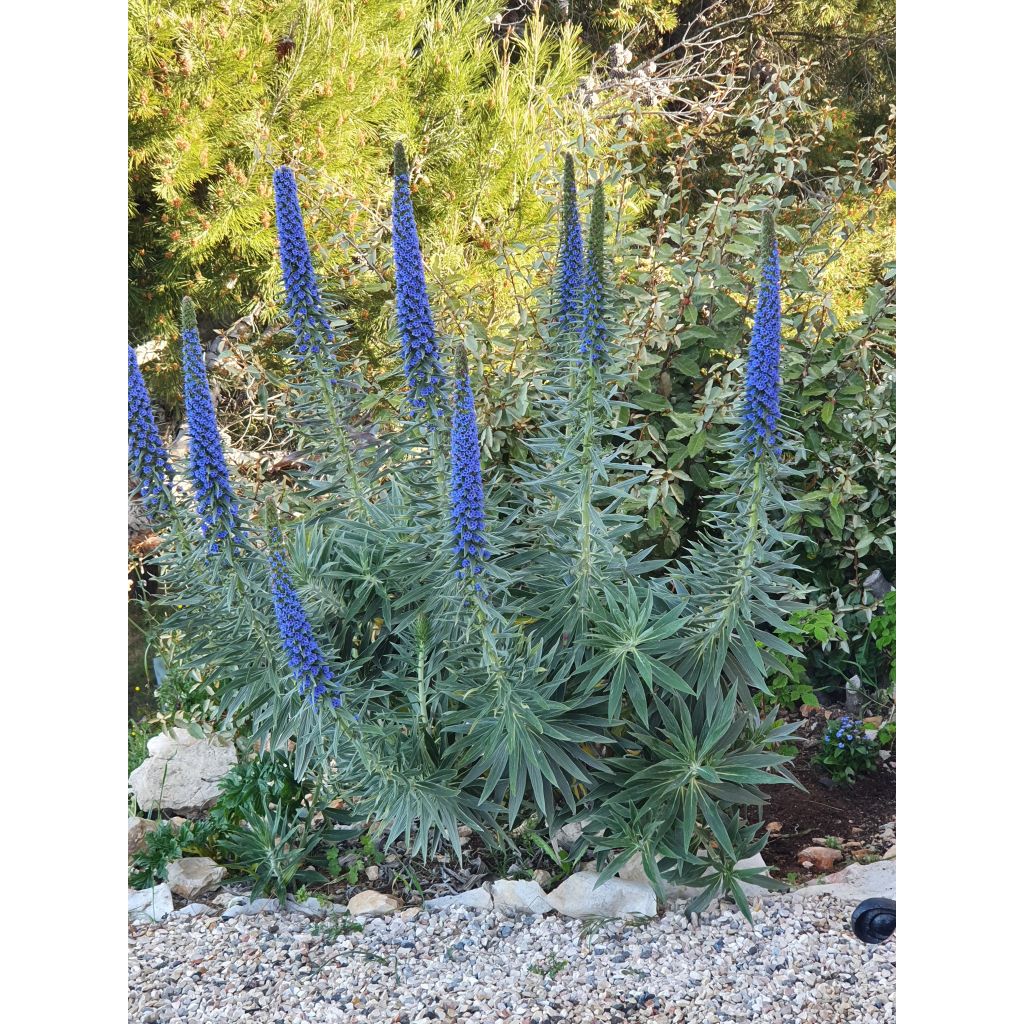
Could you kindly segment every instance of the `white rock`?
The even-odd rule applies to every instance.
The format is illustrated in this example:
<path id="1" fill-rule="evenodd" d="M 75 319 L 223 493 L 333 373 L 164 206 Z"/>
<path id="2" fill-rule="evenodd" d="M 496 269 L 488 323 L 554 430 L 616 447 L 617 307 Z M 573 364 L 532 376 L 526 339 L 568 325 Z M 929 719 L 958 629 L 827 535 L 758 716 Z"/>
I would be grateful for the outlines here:
<path id="1" fill-rule="evenodd" d="M 887 851 L 883 856 L 883 860 L 891 860 L 895 859 L 896 855 L 896 847 L 895 842 Z"/>
<path id="2" fill-rule="evenodd" d="M 610 879 L 600 886 L 596 885 L 599 875 L 593 872 L 578 872 L 567 879 L 547 896 L 547 900 L 559 913 L 572 918 L 597 917 L 619 918 L 634 915 L 653 917 L 657 912 L 656 894 L 649 883 L 624 881 L 617 878 Z"/>
<path id="3" fill-rule="evenodd" d="M 128 890 L 128 911 L 129 921 L 140 922 L 160 921 L 173 911 L 173 898 L 169 886 L 165 883 L 160 883 L 154 887 L 143 890 Z"/>
<path id="4" fill-rule="evenodd" d="M 261 898 L 228 907 L 222 915 L 222 919 L 227 920 L 240 916 L 249 916 L 264 913 L 274 912 L 281 909 L 279 900 L 275 898 Z"/>
<path id="5" fill-rule="evenodd" d="M 483 886 L 461 893 L 439 897 L 425 901 L 423 907 L 429 910 L 445 910 L 452 907 L 461 906 L 488 910 L 492 909 L 493 903 L 491 895 Z"/>
<path id="6" fill-rule="evenodd" d="M 833 874 L 825 876 L 822 884 L 810 884 L 794 891 L 791 895 L 797 895 L 804 897 L 828 894 L 844 900 L 859 901 L 871 897 L 881 897 L 895 899 L 896 891 L 896 860 L 895 858 L 867 864 L 855 863 Z"/>
<path id="7" fill-rule="evenodd" d="M 215 908 L 202 903 L 190 903 L 179 910 L 175 910 L 169 916 L 174 918 L 201 916 L 217 912 Z"/>
<path id="8" fill-rule="evenodd" d="M 365 917 L 375 917 L 393 913 L 402 907 L 402 901 L 394 896 L 377 892 L 372 890 L 366 890 L 355 895 L 348 901 L 348 911 L 352 916 Z"/>
<path id="9" fill-rule="evenodd" d="M 167 882 L 174 894 L 190 900 L 220 883 L 227 873 L 226 869 L 207 857 L 188 857 L 169 863 L 167 867 Z"/>
<path id="10" fill-rule="evenodd" d="M 158 822 L 134 816 L 128 816 L 128 857 L 130 861 L 138 851 L 144 847 L 147 834 L 158 829 Z"/>
<path id="11" fill-rule="evenodd" d="M 217 736 L 197 739 L 181 728 L 174 728 L 173 735 L 161 734 L 151 739 L 147 745 L 150 755 L 128 778 L 140 810 L 151 811 L 159 808 L 196 813 L 213 805 L 219 795 L 218 781 L 238 762 L 234 746 L 229 739 Z"/>
<path id="12" fill-rule="evenodd" d="M 523 913 L 543 914 L 551 910 L 552 906 L 545 895 L 544 891 L 535 880 L 517 880 L 506 879 L 495 881 L 492 885 L 492 893 L 494 908 Z"/>

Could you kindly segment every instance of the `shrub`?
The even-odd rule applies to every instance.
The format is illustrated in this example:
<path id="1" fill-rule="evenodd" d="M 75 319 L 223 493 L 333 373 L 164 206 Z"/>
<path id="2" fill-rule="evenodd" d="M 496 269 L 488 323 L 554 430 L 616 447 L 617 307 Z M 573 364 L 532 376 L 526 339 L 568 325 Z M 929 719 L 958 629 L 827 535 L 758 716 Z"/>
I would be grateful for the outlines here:
<path id="1" fill-rule="evenodd" d="M 771 213 L 786 207 L 765 193 L 754 225 L 741 217 L 737 245 L 751 257 L 760 246 L 761 276 L 753 329 L 757 352 L 733 406 L 721 408 L 716 461 L 700 525 L 682 559 L 655 559 L 624 544 L 643 519 L 626 509 L 646 471 L 632 460 L 638 431 L 626 399 L 638 341 L 627 332 L 605 243 L 604 185 L 589 188 L 589 242 L 568 315 L 543 306 L 534 320 L 536 373 L 519 387 L 531 419 L 506 460 L 495 460 L 477 416 L 476 396 L 487 393 L 472 347 L 445 341 L 429 402 L 405 401 L 408 420 L 374 427 L 361 418 L 366 383 L 338 359 L 345 346 L 306 315 L 295 326 L 287 426 L 305 468 L 278 501 L 257 503 L 232 484 L 210 489 L 209 459 L 192 467 L 202 521 L 179 514 L 165 526 L 161 557 L 178 605 L 165 627 L 181 635 L 185 663 L 216 672 L 224 718 L 277 748 L 294 742 L 294 773 L 354 808 L 387 847 L 401 836 L 410 852 L 427 859 L 445 840 L 459 853 L 459 824 L 502 846 L 515 823 L 533 815 L 551 832 L 571 817 L 581 818 L 607 878 L 636 854 L 662 896 L 665 881 L 702 882 L 697 910 L 724 891 L 748 913 L 740 882 L 776 885 L 759 870 L 736 870 L 735 863 L 763 849 L 757 817 L 765 786 L 793 781 L 776 748 L 795 728 L 759 714 L 756 697 L 793 647 L 776 636 L 797 601 L 785 551 L 800 539 L 784 528 L 794 506 L 785 498 L 802 441 L 780 417 L 780 256 Z M 232 833 L 231 852 L 271 891 L 283 893 L 318 842 L 317 835 L 279 805 Z M 412 350 L 435 357 L 433 328 L 422 311 L 401 320 L 409 399 L 426 383 Z M 408 231 L 395 245 L 410 280 L 419 279 L 420 249 Z M 578 238 L 577 205 L 566 202 L 562 238 Z M 192 404 L 206 433 L 209 408 L 196 377 Z M 227 525 L 215 530 L 210 509 L 226 509 Z M 556 281 L 567 282 L 565 245 Z M 187 302 L 183 329 L 193 329 Z M 434 401 L 443 415 L 424 414 Z"/>

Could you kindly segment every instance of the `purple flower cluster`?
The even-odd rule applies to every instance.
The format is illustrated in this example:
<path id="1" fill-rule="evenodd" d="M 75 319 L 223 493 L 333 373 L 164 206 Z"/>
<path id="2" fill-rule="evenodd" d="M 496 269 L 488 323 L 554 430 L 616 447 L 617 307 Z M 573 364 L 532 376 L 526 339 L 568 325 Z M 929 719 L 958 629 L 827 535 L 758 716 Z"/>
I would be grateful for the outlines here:
<path id="1" fill-rule="evenodd" d="M 563 332 L 575 331 L 579 326 L 584 270 L 584 249 L 578 209 L 573 157 L 565 153 L 560 244 L 556 279 L 557 301 L 557 324 Z"/>
<path id="2" fill-rule="evenodd" d="M 410 402 L 415 414 L 428 409 L 434 416 L 442 414 L 443 407 L 440 401 L 445 382 L 426 285 L 422 255 L 411 197 L 408 163 L 402 144 L 397 143 L 394 151 L 393 244 L 396 284 L 396 315 Z"/>
<path id="3" fill-rule="evenodd" d="M 482 572 L 484 562 L 488 556 L 484 539 L 484 497 L 482 481 L 481 460 L 473 393 L 469 378 L 467 356 L 461 345 L 456 354 L 456 375 L 454 383 L 454 407 L 451 429 L 451 463 L 450 512 L 453 547 L 456 561 L 456 577 L 473 582 L 475 591 L 482 591 L 481 584 L 473 579 Z"/>
<path id="4" fill-rule="evenodd" d="M 217 554 L 222 543 L 230 538 L 236 544 L 240 542 L 239 508 L 231 485 L 208 383 L 204 352 L 199 336 L 194 307 L 189 298 L 182 300 L 182 353 L 184 384 L 184 401 L 190 441 L 190 473 L 203 536 L 210 540 L 210 553 Z"/>
<path id="5" fill-rule="evenodd" d="M 282 551 L 274 550 L 269 555 L 271 595 L 283 651 L 288 660 L 291 672 L 298 685 L 299 694 L 307 697 L 313 705 L 330 690 L 335 690 L 332 671 L 322 653 L 305 610 L 293 584 Z M 335 693 L 330 696 L 331 705 L 336 708 L 341 704 L 340 697 Z"/>
<path id="6" fill-rule="evenodd" d="M 174 477 L 169 459 L 155 423 L 150 397 L 138 365 L 135 350 L 129 345 L 128 408 L 129 442 L 129 471 L 138 482 L 140 496 L 145 506 L 151 509 L 165 508 L 168 504 L 167 489 Z"/>
<path id="7" fill-rule="evenodd" d="M 296 351 L 301 360 L 307 353 L 318 354 L 324 344 L 333 342 L 334 337 L 322 304 L 300 207 L 295 176 L 290 167 L 283 166 L 276 169 L 273 175 L 280 262 L 288 312 L 295 338 Z"/>
<path id="8" fill-rule="evenodd" d="M 780 406 L 779 401 L 781 342 L 781 312 L 779 251 L 771 214 L 766 211 L 763 218 L 761 279 L 747 361 L 743 413 L 744 437 L 757 457 L 770 453 L 777 455 L 780 450 Z"/>

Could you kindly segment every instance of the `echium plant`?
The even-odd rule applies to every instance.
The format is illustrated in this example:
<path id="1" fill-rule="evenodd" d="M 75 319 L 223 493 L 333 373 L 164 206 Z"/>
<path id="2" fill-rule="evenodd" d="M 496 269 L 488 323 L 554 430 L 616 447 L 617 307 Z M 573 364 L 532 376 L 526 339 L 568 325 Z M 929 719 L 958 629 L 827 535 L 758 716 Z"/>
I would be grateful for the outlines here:
<path id="1" fill-rule="evenodd" d="M 239 519 L 239 506 L 230 480 L 206 372 L 205 355 L 199 335 L 194 306 L 188 297 L 182 299 L 182 361 L 184 384 L 184 402 L 189 434 L 189 470 L 202 533 L 208 541 L 210 554 L 220 553 L 222 543 L 229 548 L 239 543 L 242 535 Z"/>
<path id="2" fill-rule="evenodd" d="M 480 575 L 488 555 L 484 535 L 484 497 L 476 411 L 465 349 L 460 345 L 456 352 L 451 433 L 451 480 L 450 491 L 452 543 L 456 562 L 456 579 L 470 581 L 475 592 L 481 592 L 483 587 L 476 577 Z"/>
<path id="3" fill-rule="evenodd" d="M 298 685 L 299 694 L 306 697 L 313 706 L 326 695 L 335 709 L 341 705 L 340 695 L 336 691 L 333 672 L 321 649 L 305 609 L 295 588 L 282 551 L 274 547 L 268 557 L 270 572 L 271 595 L 282 646 L 292 674 Z"/>
<path id="4" fill-rule="evenodd" d="M 567 153 L 564 158 L 560 239 L 556 280 L 556 319 L 559 330 L 564 333 L 577 331 L 579 324 L 584 268 L 584 248 L 577 201 L 577 192 L 573 157 Z"/>
<path id="5" fill-rule="evenodd" d="M 749 350 L 747 360 L 743 416 L 746 440 L 758 456 L 770 452 L 778 455 L 780 440 L 780 408 L 779 404 L 781 333 L 780 276 L 779 253 L 771 211 L 763 212 L 761 252 L 761 277 Z"/>
<path id="6" fill-rule="evenodd" d="M 280 263 L 289 319 L 295 336 L 295 351 L 301 359 L 308 353 L 315 355 L 335 339 L 323 307 L 305 230 L 294 172 L 289 166 L 281 166 L 276 169 L 273 178 Z"/>
<path id="7" fill-rule="evenodd" d="M 605 218 L 604 185 L 598 181 L 594 189 L 591 205 L 587 259 L 581 290 L 580 311 L 580 356 L 585 362 L 598 363 L 604 358 L 606 333 L 605 311 L 604 222 Z"/>
<path id="8" fill-rule="evenodd" d="M 138 483 L 140 498 L 148 510 L 156 510 L 168 507 L 168 490 L 173 478 L 173 471 L 165 448 L 156 425 L 149 394 L 138 365 L 135 350 L 129 345 L 128 386 L 129 457 L 129 472 Z"/>
<path id="9" fill-rule="evenodd" d="M 408 399 L 415 413 L 424 410 L 435 416 L 441 414 L 444 383 L 444 376 L 427 289 L 422 255 L 411 197 L 409 167 L 404 148 L 400 142 L 394 146 L 394 188 L 392 212 L 396 314 L 404 367 L 409 392 Z"/>
<path id="10" fill-rule="evenodd" d="M 546 370 L 532 376 L 525 399 L 537 414 L 522 438 L 524 459 L 486 462 L 465 349 L 458 349 L 447 408 L 435 389 L 410 411 L 410 427 L 380 456 L 383 481 L 359 515 L 350 494 L 322 474 L 288 510 L 266 574 L 266 557 L 245 557 L 265 570 L 248 572 L 253 600 L 230 605 L 194 596 L 175 620 L 191 662 L 218 673 L 222 705 L 258 737 L 295 741 L 297 762 L 377 828 L 385 845 L 402 838 L 410 851 L 427 858 L 446 840 L 460 857 L 458 827 L 467 824 L 492 845 L 513 844 L 515 823 L 532 816 L 552 833 L 573 815 L 588 822 L 581 843 L 595 852 L 606 878 L 637 854 L 660 895 L 668 882 L 701 886 L 697 909 L 727 893 L 747 912 L 743 884 L 775 885 L 762 870 L 735 866 L 764 847 L 757 833 L 765 786 L 793 780 L 777 747 L 793 728 L 759 716 L 756 695 L 779 654 L 797 654 L 777 637 L 795 589 L 780 551 L 793 540 L 778 528 L 786 509 L 776 486 L 788 454 L 781 428 L 768 446 L 748 442 L 741 408 L 735 409 L 718 494 L 704 512 L 702 540 L 677 561 L 653 561 L 624 547 L 638 520 L 621 509 L 646 469 L 625 458 L 635 428 L 627 425 L 627 359 L 614 297 L 605 290 L 603 189 L 594 189 L 586 290 L 570 161 L 566 226 L 556 289 L 575 273 L 577 304 L 570 345 L 555 339 L 558 355 L 538 344 Z M 449 505 L 424 497 L 425 461 L 441 453 L 424 450 L 417 423 L 430 403 L 450 417 Z M 277 655 L 249 642 L 269 594 L 289 658 L 283 681 Z M 405 182 L 396 198 L 396 283 L 402 290 L 419 261 L 418 250 L 399 245 Z M 353 422 L 308 439 L 310 462 L 328 466 Z M 331 391 L 296 388 L 291 399 L 329 422 Z M 761 319 L 756 327 L 760 366 L 780 340 Z M 344 677 L 344 709 L 331 707 L 337 677 Z M 425 341 L 421 304 L 408 337 Z M 421 345 L 414 369 L 437 354 Z M 546 282 L 533 295 L 538 307 L 551 290 Z M 184 572 L 173 578 L 185 588 L 199 586 Z M 301 603 L 290 576 L 303 580 Z"/>

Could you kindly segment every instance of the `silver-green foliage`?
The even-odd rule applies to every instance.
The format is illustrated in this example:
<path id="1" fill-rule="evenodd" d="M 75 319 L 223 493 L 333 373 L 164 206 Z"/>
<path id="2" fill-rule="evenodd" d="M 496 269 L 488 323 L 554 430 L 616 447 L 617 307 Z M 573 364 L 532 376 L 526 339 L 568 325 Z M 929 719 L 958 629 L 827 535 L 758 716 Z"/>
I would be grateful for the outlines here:
<path id="1" fill-rule="evenodd" d="M 167 622 L 185 666 L 215 673 L 224 721 L 280 748 L 293 741 L 296 770 L 359 811 L 388 845 L 401 837 L 413 853 L 430 857 L 445 840 L 458 855 L 460 824 L 500 846 L 515 823 L 536 814 L 551 832 L 573 816 L 588 822 L 585 836 L 609 876 L 636 853 L 662 896 L 665 881 L 702 884 L 698 908 L 723 891 L 747 908 L 739 883 L 776 884 L 762 872 L 734 868 L 765 845 L 756 835 L 765 786 L 793 781 L 775 748 L 794 728 L 760 716 L 754 698 L 790 647 L 775 638 L 795 593 L 785 552 L 796 539 L 781 529 L 791 510 L 780 489 L 793 448 L 755 459 L 735 428 L 719 437 L 722 469 L 700 533 L 682 559 L 655 560 L 626 543 L 642 520 L 625 509 L 649 469 L 629 462 L 638 432 L 625 399 L 638 340 L 623 328 L 621 299 L 608 295 L 606 358 L 586 361 L 550 314 L 546 284 L 533 296 L 540 310 L 530 342 L 538 370 L 515 389 L 531 424 L 508 459 L 484 461 L 489 559 L 480 596 L 455 577 L 449 538 L 444 430 L 426 434 L 413 425 L 377 430 L 362 421 L 366 382 L 312 361 L 295 367 L 286 422 L 305 467 L 298 486 L 253 513 L 247 549 L 212 562 L 180 509 L 166 526 L 162 558 L 178 609 Z M 345 695 L 341 708 L 313 707 L 299 696 L 276 642 L 262 537 L 279 525 L 294 583 Z M 295 865 L 268 867 L 268 884 L 277 884 Z M 473 386 L 485 397 L 488 382 L 476 371 Z"/>

